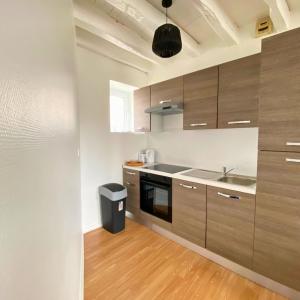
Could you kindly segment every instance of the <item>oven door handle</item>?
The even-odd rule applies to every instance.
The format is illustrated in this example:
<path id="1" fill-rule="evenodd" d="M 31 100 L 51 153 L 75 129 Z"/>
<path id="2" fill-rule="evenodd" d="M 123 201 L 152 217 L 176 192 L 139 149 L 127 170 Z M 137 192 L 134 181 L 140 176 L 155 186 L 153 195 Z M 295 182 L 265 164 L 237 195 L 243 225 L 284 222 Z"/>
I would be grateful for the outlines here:
<path id="1" fill-rule="evenodd" d="M 155 181 L 141 179 L 140 182 L 141 184 L 145 184 L 152 185 L 156 187 L 159 187 L 165 189 L 171 189 L 171 184 L 165 184 L 154 182 Z"/>

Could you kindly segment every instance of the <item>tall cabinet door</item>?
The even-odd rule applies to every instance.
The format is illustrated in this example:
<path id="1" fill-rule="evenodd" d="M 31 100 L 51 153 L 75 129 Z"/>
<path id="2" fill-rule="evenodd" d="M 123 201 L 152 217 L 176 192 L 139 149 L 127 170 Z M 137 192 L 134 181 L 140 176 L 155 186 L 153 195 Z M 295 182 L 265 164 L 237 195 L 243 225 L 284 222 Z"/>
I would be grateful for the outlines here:
<path id="1" fill-rule="evenodd" d="M 181 76 L 176 78 L 175 78 L 155 84 L 151 86 L 151 106 L 155 106 L 168 103 L 169 104 L 177 104 L 182 105 L 183 103 L 183 77 Z"/>
<path id="2" fill-rule="evenodd" d="M 134 131 L 137 132 L 149 132 L 151 129 L 151 119 L 150 114 L 145 113 L 145 109 L 149 108 L 150 106 L 150 87 L 146 87 L 139 89 L 134 92 Z"/>
<path id="3" fill-rule="evenodd" d="M 185 130 L 200 129 L 217 128 L 217 112 L 218 90 L 218 67 L 211 68 L 192 73 L 184 76 L 184 104 L 183 125 Z"/>
<path id="4" fill-rule="evenodd" d="M 258 165 L 258 176 L 256 206 L 255 231 L 254 252 L 254 270 L 283 284 L 291 287 L 300 291 L 300 153 L 276 152 L 260 151 Z"/>
<path id="5" fill-rule="evenodd" d="M 259 110 L 259 150 L 266 150 L 300 152 L 300 57 L 300 29 L 296 29 L 263 40 L 262 45 L 261 82 Z"/>
<path id="6" fill-rule="evenodd" d="M 233 61 L 220 65 L 219 70 L 219 86 L 218 109 L 218 128 L 230 128 L 257 127 L 258 115 L 258 102 L 260 78 L 260 53 L 252 56 L 247 57 Z"/>

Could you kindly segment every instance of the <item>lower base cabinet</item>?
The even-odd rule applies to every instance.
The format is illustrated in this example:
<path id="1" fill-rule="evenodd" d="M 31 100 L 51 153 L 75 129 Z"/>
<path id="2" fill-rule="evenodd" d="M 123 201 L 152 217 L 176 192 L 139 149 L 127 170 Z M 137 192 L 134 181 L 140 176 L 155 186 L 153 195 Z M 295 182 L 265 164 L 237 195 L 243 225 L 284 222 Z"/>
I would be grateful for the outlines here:
<path id="1" fill-rule="evenodd" d="M 235 191 L 211 187 L 207 187 L 207 236 L 206 245 L 207 249 L 248 268 L 252 267 L 253 252 L 254 232 L 255 198 L 256 196 Z"/>
<path id="2" fill-rule="evenodd" d="M 172 224 L 140 211 L 140 177 L 138 171 L 123 168 L 123 183 L 127 188 L 128 193 L 126 210 L 143 220 L 164 228 L 189 241 L 241 265 L 253 270 L 282 284 L 300 291 L 300 174 L 300 153 L 261 151 L 259 152 L 257 196 L 231 190 L 213 187 L 173 178 L 172 191 Z"/>
<path id="3" fill-rule="evenodd" d="M 175 179 L 173 181 L 172 192 L 173 202 L 172 231 L 176 234 L 202 247 L 205 247 L 206 231 L 206 186 L 199 184 Z"/>
<path id="4" fill-rule="evenodd" d="M 139 211 L 140 207 L 140 184 L 139 173 L 140 172 L 132 170 L 123 168 L 123 185 L 127 187 L 127 192 L 128 194 L 126 202 L 126 210 L 134 214 L 135 214 Z"/>

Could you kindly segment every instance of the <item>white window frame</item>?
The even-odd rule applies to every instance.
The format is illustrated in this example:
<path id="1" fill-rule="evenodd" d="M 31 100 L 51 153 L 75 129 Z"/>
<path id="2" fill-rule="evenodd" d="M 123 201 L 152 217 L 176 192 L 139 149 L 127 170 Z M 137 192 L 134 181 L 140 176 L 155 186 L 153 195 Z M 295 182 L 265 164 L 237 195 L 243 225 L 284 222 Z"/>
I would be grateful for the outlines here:
<path id="1" fill-rule="evenodd" d="M 133 96 L 133 92 L 137 88 L 117 81 L 110 80 L 110 87 L 109 104 L 110 113 L 109 111 L 110 119 L 110 132 L 115 133 L 119 133 L 134 132 L 134 125 Z M 113 106 L 112 99 L 114 97 L 118 98 L 123 100 L 123 112 L 119 111 L 122 115 L 123 124 L 113 124 L 114 120 L 113 119 L 112 104 Z"/>

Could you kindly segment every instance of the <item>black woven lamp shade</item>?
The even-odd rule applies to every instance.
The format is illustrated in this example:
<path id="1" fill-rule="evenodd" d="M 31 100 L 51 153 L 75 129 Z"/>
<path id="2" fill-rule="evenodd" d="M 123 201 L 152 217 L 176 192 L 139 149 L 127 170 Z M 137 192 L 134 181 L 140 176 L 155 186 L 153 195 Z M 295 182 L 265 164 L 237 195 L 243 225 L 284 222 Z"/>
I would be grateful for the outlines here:
<path id="1" fill-rule="evenodd" d="M 157 28 L 155 32 L 152 47 L 153 52 L 157 55 L 163 58 L 168 58 L 173 56 L 177 54 L 181 51 L 182 47 L 182 44 L 180 30 L 175 26 L 171 24 L 167 23 Z"/>

